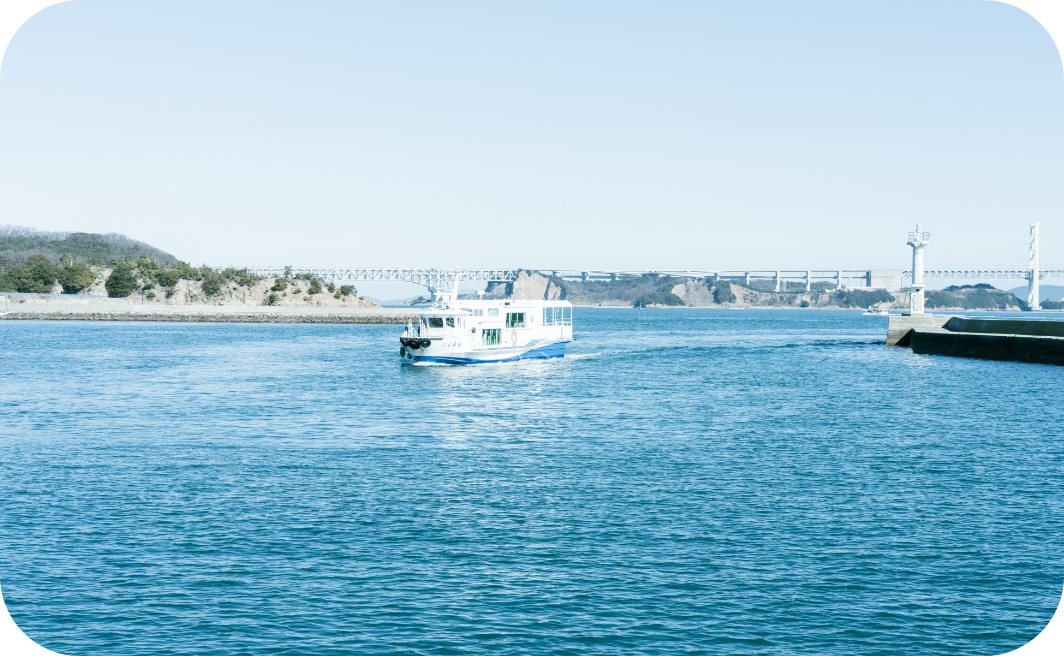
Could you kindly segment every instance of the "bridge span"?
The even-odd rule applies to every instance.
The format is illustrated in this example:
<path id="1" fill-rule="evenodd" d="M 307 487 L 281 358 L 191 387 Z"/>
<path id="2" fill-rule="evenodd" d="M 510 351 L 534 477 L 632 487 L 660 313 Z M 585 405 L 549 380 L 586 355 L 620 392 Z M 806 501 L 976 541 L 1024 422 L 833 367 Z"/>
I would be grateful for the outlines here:
<path id="1" fill-rule="evenodd" d="M 340 282 L 382 281 L 411 283 L 427 288 L 434 297 L 453 288 L 456 280 L 471 282 L 504 283 L 514 282 L 522 272 L 569 280 L 590 281 L 605 281 L 638 278 L 645 276 L 665 276 L 698 280 L 737 282 L 748 286 L 755 281 L 772 281 L 776 292 L 787 291 L 789 284 L 797 284 L 809 292 L 815 282 L 826 282 L 838 289 L 885 289 L 892 292 L 901 290 L 911 278 L 911 272 L 898 269 L 842 269 L 770 270 L 586 270 L 538 269 L 382 268 L 328 268 L 263 267 L 247 269 L 252 273 L 268 277 L 302 274 L 311 274 L 325 281 Z M 1027 269 L 925 270 L 924 278 L 957 279 L 999 279 L 1032 280 L 1032 270 Z M 1064 269 L 1038 270 L 1038 278 L 1064 278 Z"/>
<path id="2" fill-rule="evenodd" d="M 788 283 L 798 283 L 808 292 L 816 282 L 827 282 L 839 289 L 852 288 L 860 289 L 881 288 L 896 291 L 902 287 L 902 270 L 809 269 L 803 270 L 572 270 L 550 269 L 460 269 L 344 268 L 260 267 L 247 269 L 251 273 L 268 277 L 287 275 L 308 274 L 332 282 L 369 281 L 406 282 L 426 287 L 435 296 L 442 292 L 451 290 L 457 280 L 473 282 L 508 283 L 515 281 L 522 272 L 569 280 L 592 281 L 604 281 L 637 278 L 647 276 L 661 276 L 716 281 L 725 280 L 749 285 L 754 281 L 773 281 L 776 291 L 786 291 Z"/>

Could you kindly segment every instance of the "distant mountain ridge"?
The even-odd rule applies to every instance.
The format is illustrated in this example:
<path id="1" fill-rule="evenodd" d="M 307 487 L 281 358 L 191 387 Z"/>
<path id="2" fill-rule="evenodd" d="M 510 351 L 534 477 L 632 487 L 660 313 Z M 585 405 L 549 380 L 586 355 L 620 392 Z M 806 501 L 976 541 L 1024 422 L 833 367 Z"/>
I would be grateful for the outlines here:
<path id="1" fill-rule="evenodd" d="M 1040 284 L 1040 301 L 1051 300 L 1057 301 L 1064 298 L 1064 286 L 1058 285 L 1054 285 Z M 1026 300 L 1028 296 L 1028 288 L 1025 284 L 1024 286 L 1011 289 L 1009 291 L 1021 299 Z"/>
<path id="2" fill-rule="evenodd" d="M 102 234 L 78 232 L 48 232 L 26 227 L 8 225 L 0 227 L 0 263 L 4 257 L 14 264 L 21 264 L 34 254 L 41 254 L 56 264 L 60 259 L 69 257 L 78 262 L 103 265 L 115 260 L 135 260 L 141 257 L 148 257 L 168 266 L 176 265 L 178 261 L 176 257 L 158 248 L 116 233 Z"/>

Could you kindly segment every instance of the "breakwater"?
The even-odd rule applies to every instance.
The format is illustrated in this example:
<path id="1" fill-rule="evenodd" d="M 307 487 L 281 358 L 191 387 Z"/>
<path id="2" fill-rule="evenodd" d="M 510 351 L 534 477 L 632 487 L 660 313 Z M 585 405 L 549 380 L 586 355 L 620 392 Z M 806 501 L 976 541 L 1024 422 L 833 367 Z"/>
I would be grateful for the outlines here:
<path id="1" fill-rule="evenodd" d="M 185 305 L 135 304 L 124 299 L 84 298 L 69 300 L 52 296 L 10 295 L 0 299 L 0 320 L 135 321 L 168 322 L 249 323 L 377 324 L 404 324 L 417 318 L 415 312 L 406 308 L 357 307 L 324 307 L 213 305 L 196 304 Z"/>
<path id="2" fill-rule="evenodd" d="M 415 318 L 413 314 L 357 313 L 246 313 L 174 312 L 168 313 L 142 312 L 9 312 L 0 314 L 0 320 L 51 320 L 183 322 L 236 323 L 311 323 L 334 324 L 404 324 Z"/>
<path id="3" fill-rule="evenodd" d="M 958 316 L 917 315 L 889 317 L 887 344 L 911 348 L 916 353 L 972 358 L 1064 365 L 1064 321 L 966 318 Z"/>

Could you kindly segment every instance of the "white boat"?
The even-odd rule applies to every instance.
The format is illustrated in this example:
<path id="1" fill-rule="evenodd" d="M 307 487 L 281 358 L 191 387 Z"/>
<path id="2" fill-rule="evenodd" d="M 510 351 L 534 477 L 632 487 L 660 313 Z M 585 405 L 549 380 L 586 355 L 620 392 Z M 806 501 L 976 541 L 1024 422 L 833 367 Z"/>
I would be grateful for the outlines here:
<path id="1" fill-rule="evenodd" d="M 407 364 L 424 363 L 471 364 L 563 358 L 566 346 L 572 339 L 572 304 L 566 301 L 514 300 L 457 300 L 457 284 L 454 293 L 442 297 L 438 303 L 419 313 L 418 324 L 410 323 L 400 337 L 400 360 Z"/>
<path id="2" fill-rule="evenodd" d="M 877 309 L 870 307 L 862 314 L 865 316 L 889 316 L 888 310 L 884 309 Z"/>

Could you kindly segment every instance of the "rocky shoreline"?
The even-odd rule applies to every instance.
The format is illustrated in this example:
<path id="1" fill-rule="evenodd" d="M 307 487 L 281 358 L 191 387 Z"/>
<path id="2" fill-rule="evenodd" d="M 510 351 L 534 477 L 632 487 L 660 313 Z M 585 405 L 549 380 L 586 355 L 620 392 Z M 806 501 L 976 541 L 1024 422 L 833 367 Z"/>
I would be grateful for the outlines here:
<path id="1" fill-rule="evenodd" d="M 775 291 L 772 282 L 724 280 L 651 275 L 607 281 L 580 281 L 557 278 L 537 271 L 521 271 L 514 282 L 490 284 L 486 291 L 487 297 L 526 300 L 568 300 L 576 306 L 609 307 L 649 307 L 847 309 L 906 310 L 911 302 L 909 290 L 888 291 L 884 289 L 850 288 L 837 289 L 832 283 L 816 282 L 808 290 L 792 282 L 781 291 Z M 949 286 L 948 288 L 927 291 L 927 308 L 939 311 L 992 310 L 1017 312 L 1026 309 L 1026 303 L 1008 291 L 997 289 L 987 284 Z"/>
<path id="2" fill-rule="evenodd" d="M 747 287 L 735 281 L 714 280 L 709 278 L 687 278 L 660 276 L 647 276 L 609 281 L 576 281 L 557 278 L 534 271 L 521 271 L 514 282 L 490 284 L 486 291 L 487 297 L 527 300 L 568 300 L 576 306 L 609 307 L 648 307 L 864 309 L 871 307 L 882 309 L 903 309 L 909 306 L 909 294 L 905 292 L 888 293 L 884 290 L 838 289 L 819 281 L 811 290 L 779 291 Z"/>

